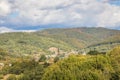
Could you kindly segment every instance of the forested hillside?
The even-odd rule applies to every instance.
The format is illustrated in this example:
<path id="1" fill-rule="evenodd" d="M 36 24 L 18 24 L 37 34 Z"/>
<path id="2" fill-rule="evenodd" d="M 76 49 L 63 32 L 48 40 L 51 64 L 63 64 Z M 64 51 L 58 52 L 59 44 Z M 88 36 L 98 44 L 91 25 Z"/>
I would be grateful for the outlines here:
<path id="1" fill-rule="evenodd" d="M 8 33 L 0 34 L 0 48 L 7 50 L 8 53 L 17 54 L 15 55 L 19 56 L 19 54 L 32 54 L 36 53 L 41 54 L 48 54 L 51 52 L 48 49 L 52 47 L 59 48 L 59 49 L 64 51 L 65 52 L 70 52 L 72 50 L 79 50 L 87 47 L 102 44 L 100 45 L 104 44 L 109 45 L 107 44 L 114 43 L 120 43 L 120 39 L 119 34 L 120 36 L 120 32 L 119 30 L 115 30 L 102 28 L 68 28 L 64 29 L 65 28 L 61 29 L 48 29 L 35 32 L 31 33 L 21 32 L 12 33 Z M 115 44 L 117 45 L 119 44 Z"/>
<path id="2" fill-rule="evenodd" d="M 65 29 L 49 29 L 38 32 L 37 33 L 38 35 L 43 36 L 52 37 L 52 38 L 61 40 L 69 44 L 70 44 L 76 48 L 84 48 L 88 46 L 93 45 L 100 43 L 102 43 L 107 42 L 105 43 L 120 41 L 120 36 L 119 38 L 120 32 L 119 30 L 115 30 L 103 28 L 67 28 Z"/>
<path id="3" fill-rule="evenodd" d="M 39 36 L 34 33 L 7 33 L 3 34 L 0 34 L 0 48 L 7 50 L 9 53 L 27 54 L 40 53 L 47 53 L 49 48 L 52 47 L 57 47 L 62 49 L 63 50 L 67 51 L 72 49 L 75 48 L 70 45 L 71 44 L 66 43 L 63 41 L 48 37 L 43 36 Z"/>

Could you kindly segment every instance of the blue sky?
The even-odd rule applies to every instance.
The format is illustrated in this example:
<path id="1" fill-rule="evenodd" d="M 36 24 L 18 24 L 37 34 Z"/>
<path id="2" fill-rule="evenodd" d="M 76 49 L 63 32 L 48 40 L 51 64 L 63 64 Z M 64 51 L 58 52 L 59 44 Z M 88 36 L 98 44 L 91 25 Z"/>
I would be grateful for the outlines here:
<path id="1" fill-rule="evenodd" d="M 113 0 L 108 3 L 115 5 L 120 6 L 120 0 Z"/>
<path id="2" fill-rule="evenodd" d="M 56 28 L 75 27 L 103 27 L 107 28 L 120 29 L 120 0 L 0 0 L 0 29 L 1 31 L 6 29 L 6 30 L 10 31 L 19 30 L 37 30 L 47 28 Z"/>

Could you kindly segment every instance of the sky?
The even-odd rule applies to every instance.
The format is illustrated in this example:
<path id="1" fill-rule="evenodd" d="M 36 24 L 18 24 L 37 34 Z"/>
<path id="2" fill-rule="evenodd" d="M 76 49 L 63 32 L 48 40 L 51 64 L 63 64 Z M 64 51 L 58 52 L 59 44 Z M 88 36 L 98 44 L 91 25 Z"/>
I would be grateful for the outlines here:
<path id="1" fill-rule="evenodd" d="M 25 31 L 33 31 L 46 28 L 57 28 L 82 27 L 102 27 L 107 28 L 120 29 L 120 0 L 0 0 L 0 32 Z"/>

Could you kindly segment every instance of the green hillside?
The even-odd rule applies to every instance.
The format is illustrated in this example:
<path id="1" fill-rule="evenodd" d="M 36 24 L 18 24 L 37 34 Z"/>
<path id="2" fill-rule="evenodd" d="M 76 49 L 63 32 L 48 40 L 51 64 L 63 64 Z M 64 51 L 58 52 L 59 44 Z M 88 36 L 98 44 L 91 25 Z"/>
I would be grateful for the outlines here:
<path id="1" fill-rule="evenodd" d="M 3 34 L 0 34 L 0 48 L 2 48 L 6 50 L 10 53 L 26 53 L 30 54 L 35 53 L 43 53 L 47 51 L 48 51 L 49 48 L 54 46 L 55 47 L 59 47 L 64 50 L 69 50 L 73 48 L 72 46 L 68 44 L 63 41 L 59 40 L 57 40 L 53 38 L 42 36 L 38 36 L 34 33 L 7 33 Z"/>
<path id="2" fill-rule="evenodd" d="M 68 28 L 64 29 L 49 29 L 38 32 L 36 33 L 40 36 L 44 36 L 49 37 L 56 39 L 61 40 L 69 44 L 78 49 L 83 48 L 94 45 L 103 43 L 107 43 L 107 44 L 111 42 L 119 42 L 120 40 L 120 35 L 119 37 L 120 33 L 120 31 L 119 30 L 115 30 L 103 28 Z"/>
<path id="3" fill-rule="evenodd" d="M 115 30 L 102 28 L 67 28 L 65 29 L 48 29 L 40 31 L 39 31 L 32 33 L 19 32 L 13 33 L 8 33 L 0 34 L 0 48 L 1 48 L 8 51 L 6 52 L 13 54 L 13 53 L 17 55 L 15 56 L 19 56 L 21 54 L 31 54 L 38 53 L 42 54 L 46 53 L 50 53 L 49 48 L 54 47 L 59 48 L 59 49 L 64 51 L 79 50 L 83 48 L 85 48 L 89 46 L 92 46 L 105 43 L 105 44 L 109 44 L 110 42 L 119 43 L 120 43 L 120 32 L 119 30 Z"/>

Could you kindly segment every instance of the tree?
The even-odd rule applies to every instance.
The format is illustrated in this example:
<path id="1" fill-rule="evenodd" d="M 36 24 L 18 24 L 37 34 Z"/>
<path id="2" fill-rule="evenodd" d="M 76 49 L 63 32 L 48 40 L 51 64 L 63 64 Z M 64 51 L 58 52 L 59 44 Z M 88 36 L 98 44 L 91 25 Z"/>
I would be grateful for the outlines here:
<path id="1" fill-rule="evenodd" d="M 96 51 L 90 51 L 86 54 L 92 55 L 96 55 L 100 53 L 99 52 L 95 50 Z"/>
<path id="2" fill-rule="evenodd" d="M 46 56 L 45 55 L 41 55 L 40 59 L 39 60 L 40 62 L 44 62 L 46 60 Z"/>
<path id="3" fill-rule="evenodd" d="M 59 59 L 59 57 L 55 57 L 54 59 L 54 63 L 56 63 Z"/>
<path id="4" fill-rule="evenodd" d="M 109 59 L 107 59 L 107 57 L 103 55 L 98 55 L 97 58 L 98 56 L 97 60 L 98 58 L 98 63 L 96 63 L 96 56 L 88 56 L 74 55 L 70 55 L 69 57 L 59 61 L 59 62 L 53 64 L 49 67 L 47 69 L 46 68 L 42 78 L 42 80 L 110 80 L 110 76 L 112 71 L 111 69 L 111 65 L 109 63 Z"/>

